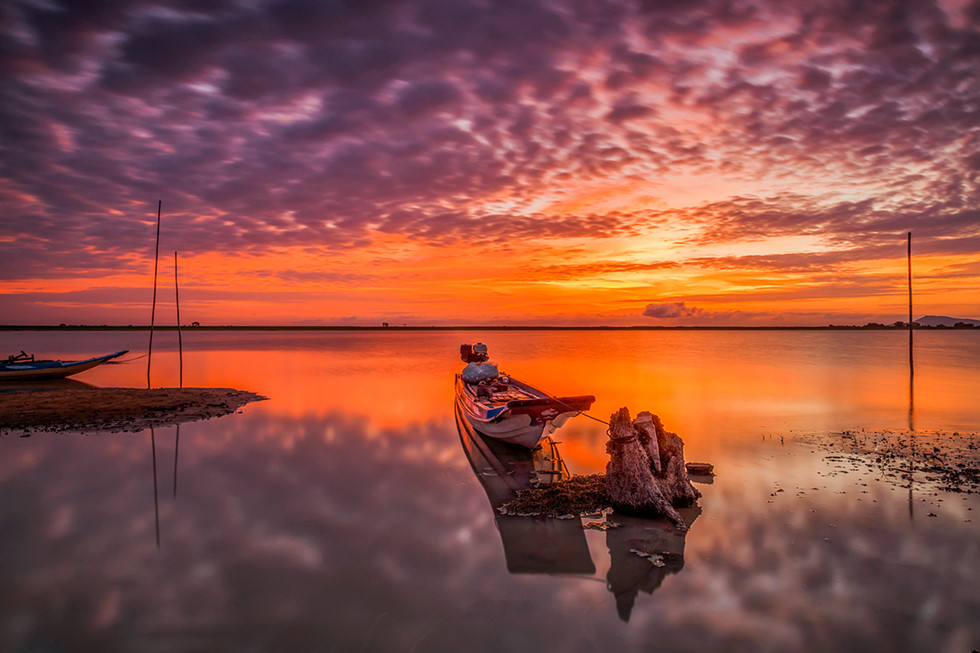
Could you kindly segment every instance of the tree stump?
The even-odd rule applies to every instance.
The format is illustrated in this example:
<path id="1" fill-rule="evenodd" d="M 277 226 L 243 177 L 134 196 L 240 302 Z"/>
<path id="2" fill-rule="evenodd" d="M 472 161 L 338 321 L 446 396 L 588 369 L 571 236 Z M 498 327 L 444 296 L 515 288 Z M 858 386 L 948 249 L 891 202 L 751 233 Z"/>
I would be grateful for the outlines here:
<path id="1" fill-rule="evenodd" d="M 651 466 L 663 470 L 654 477 L 660 479 L 665 493 L 674 506 L 688 506 L 694 503 L 702 494 L 690 482 L 686 467 L 683 450 L 684 444 L 682 439 L 676 434 L 665 430 L 659 417 L 646 411 L 639 413 L 633 425 L 645 433 L 649 433 L 649 426 L 651 423 L 655 431 L 658 452 L 660 457 L 660 464 L 655 466 L 651 460 Z"/>
<path id="2" fill-rule="evenodd" d="M 622 512 L 640 515 L 662 515 L 683 531 L 687 525 L 674 507 L 691 505 L 701 494 L 689 481 L 683 458 L 683 442 L 679 436 L 665 431 L 658 417 L 644 410 L 632 421 L 627 408 L 622 408 L 611 416 L 607 451 L 611 457 L 606 468 L 606 482 L 607 494 L 613 507 Z"/>

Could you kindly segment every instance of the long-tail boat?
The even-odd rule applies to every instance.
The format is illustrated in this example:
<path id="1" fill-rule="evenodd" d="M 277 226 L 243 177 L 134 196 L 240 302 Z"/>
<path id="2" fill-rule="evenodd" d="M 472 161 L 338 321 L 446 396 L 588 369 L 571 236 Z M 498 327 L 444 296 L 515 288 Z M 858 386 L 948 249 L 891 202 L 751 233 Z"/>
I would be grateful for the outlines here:
<path id="1" fill-rule="evenodd" d="M 468 364 L 461 373 L 456 375 L 455 390 L 457 403 L 462 414 L 475 430 L 486 436 L 533 449 L 542 439 L 562 426 L 568 419 L 589 409 L 596 398 L 591 395 L 556 397 L 502 373 L 488 359 L 486 344 L 460 345 L 461 359 Z"/>
<path id="2" fill-rule="evenodd" d="M 126 354 L 129 350 L 123 350 L 115 353 L 77 361 L 45 360 L 36 360 L 34 356 L 21 351 L 20 354 L 8 356 L 7 361 L 0 361 L 0 381 L 7 381 L 44 378 L 63 378 L 90 369 Z"/>

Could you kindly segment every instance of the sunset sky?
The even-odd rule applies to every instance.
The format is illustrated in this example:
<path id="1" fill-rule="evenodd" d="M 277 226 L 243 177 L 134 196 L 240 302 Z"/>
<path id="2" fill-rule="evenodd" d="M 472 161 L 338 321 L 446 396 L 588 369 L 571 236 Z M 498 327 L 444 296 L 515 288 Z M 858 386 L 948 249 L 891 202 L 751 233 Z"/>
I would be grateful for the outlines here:
<path id="1" fill-rule="evenodd" d="M 913 232 L 916 313 L 980 319 L 980 2 L 912 0 L 774 2 L 727 0 L 386 1 L 382 0 L 3 0 L 0 11 L 0 324 L 148 324 L 150 316 L 157 200 L 163 203 L 158 321 L 173 322 L 173 258 L 179 249 L 181 321 L 205 324 L 414 325 L 813 325 L 888 322 L 907 318 L 906 232 Z"/>

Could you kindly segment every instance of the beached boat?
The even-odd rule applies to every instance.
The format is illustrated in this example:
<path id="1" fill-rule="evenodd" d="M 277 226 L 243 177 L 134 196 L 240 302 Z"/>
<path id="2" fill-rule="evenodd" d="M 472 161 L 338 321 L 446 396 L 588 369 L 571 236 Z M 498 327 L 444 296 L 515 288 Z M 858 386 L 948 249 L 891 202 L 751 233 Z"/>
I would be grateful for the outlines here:
<path id="1" fill-rule="evenodd" d="M 461 345 L 461 359 L 468 364 L 462 373 L 457 375 L 455 385 L 456 401 L 462 414 L 475 430 L 486 436 L 530 448 L 535 448 L 543 438 L 562 426 L 568 419 L 589 409 L 595 400 L 592 395 L 556 397 L 499 372 L 494 364 L 489 362 L 485 345 L 478 343 L 474 345 Z"/>
<path id="2" fill-rule="evenodd" d="M 19 355 L 9 356 L 6 361 L 0 361 L 0 381 L 19 381 L 24 379 L 55 378 L 63 378 L 90 369 L 126 354 L 129 350 L 123 350 L 115 353 L 78 361 L 44 360 L 35 360 L 33 356 L 26 354 L 22 351 Z"/>

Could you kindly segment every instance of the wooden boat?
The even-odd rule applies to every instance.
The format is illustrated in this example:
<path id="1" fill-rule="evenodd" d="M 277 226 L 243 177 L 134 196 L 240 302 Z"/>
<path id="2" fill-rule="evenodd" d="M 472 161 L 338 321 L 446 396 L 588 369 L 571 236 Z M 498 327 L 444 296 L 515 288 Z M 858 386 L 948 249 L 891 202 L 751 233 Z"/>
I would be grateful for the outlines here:
<path id="1" fill-rule="evenodd" d="M 90 369 L 126 354 L 129 350 L 123 350 L 115 353 L 78 361 L 44 360 L 35 360 L 33 356 L 26 354 L 22 351 L 19 355 L 9 356 L 7 360 L 0 363 L 0 381 L 18 381 L 26 379 L 40 379 L 63 378 Z"/>
<path id="2" fill-rule="evenodd" d="M 487 362 L 486 345 L 461 345 L 461 359 L 468 364 L 462 373 L 457 375 L 455 385 L 456 402 L 462 414 L 475 430 L 486 436 L 533 449 L 542 439 L 562 426 L 568 419 L 589 409 L 595 400 L 592 395 L 556 397 L 497 371 L 496 366 Z"/>

